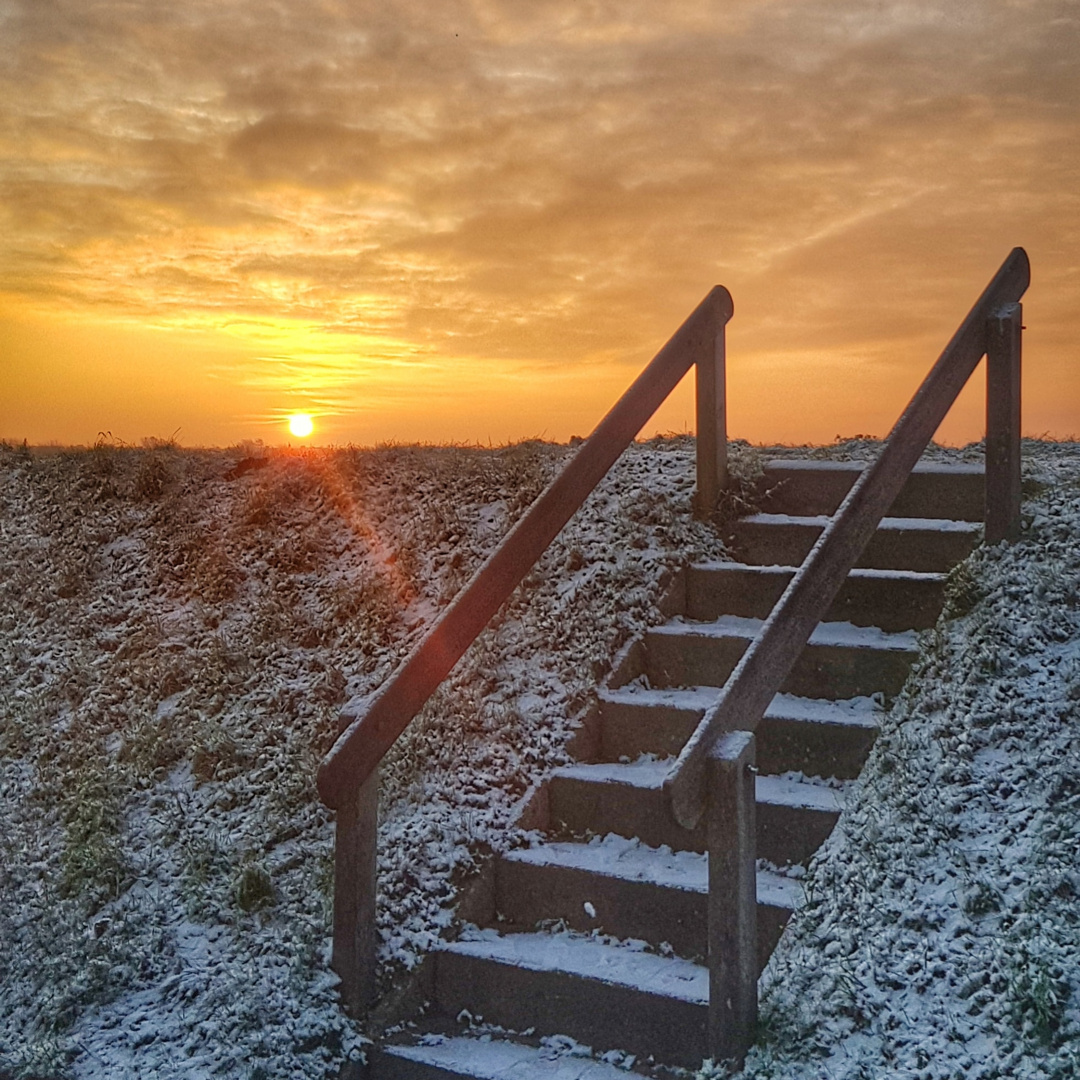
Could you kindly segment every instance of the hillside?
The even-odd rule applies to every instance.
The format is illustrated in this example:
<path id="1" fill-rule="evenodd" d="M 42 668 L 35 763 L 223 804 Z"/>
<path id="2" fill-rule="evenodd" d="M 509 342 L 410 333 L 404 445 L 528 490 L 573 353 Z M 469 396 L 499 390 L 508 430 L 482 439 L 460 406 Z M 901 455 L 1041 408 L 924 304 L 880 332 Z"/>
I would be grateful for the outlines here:
<path id="1" fill-rule="evenodd" d="M 995 1080 L 1080 1076 L 1080 451 L 1076 444 L 1025 443 L 1025 531 L 1020 544 L 977 550 L 953 572 L 943 618 L 923 643 L 923 657 L 889 716 L 835 833 L 816 857 L 805 880 L 806 901 L 775 953 L 763 981 L 762 1034 L 743 1075 L 747 1080 L 856 1080 L 888 1078 Z"/>
<path id="2" fill-rule="evenodd" d="M 359 1030 L 340 1015 L 327 959 L 332 818 L 314 796 L 314 774 L 344 700 L 378 685 L 571 451 L 534 441 L 500 449 L 390 447 L 325 451 L 188 451 L 157 443 L 46 455 L 0 446 L 0 820 L 0 1077 L 330 1077 L 363 1046 Z M 1025 443 L 1031 494 L 1022 544 L 978 553 L 954 578 L 947 615 L 926 642 L 927 657 L 888 722 L 848 813 L 806 877 L 807 903 L 765 974 L 762 1042 L 747 1064 L 746 1077 L 1074 1076 L 1077 1069 L 1080 791 L 1080 451 L 1075 444 Z M 384 987 L 402 976 L 449 921 L 453 886 L 486 848 L 528 841 L 506 827 L 525 787 L 563 757 L 570 726 L 616 646 L 652 621 L 663 575 L 690 556 L 723 555 L 714 534 L 689 518 L 694 444 L 685 437 L 632 446 L 385 762 L 381 800 L 380 905 Z M 875 446 L 859 441 L 814 452 L 865 457 Z"/>
<path id="3" fill-rule="evenodd" d="M 343 1057 L 359 1051 L 359 1033 L 339 1012 L 327 955 L 333 819 L 314 794 L 315 766 L 333 739 L 339 705 L 379 684 L 571 451 L 566 447 L 534 442 L 498 449 L 388 447 L 367 451 L 182 451 L 163 443 L 36 456 L 14 447 L 0 448 L 0 756 L 0 867 L 0 1071 L 20 1076 L 334 1077 Z M 690 554 L 720 554 L 712 533 L 689 519 L 693 442 L 676 438 L 630 449 L 384 763 L 380 865 L 384 984 L 411 966 L 450 918 L 451 880 L 469 869 L 477 850 L 516 841 L 507 829 L 517 799 L 545 768 L 561 760 L 569 723 L 617 645 L 652 620 L 661 577 Z"/>

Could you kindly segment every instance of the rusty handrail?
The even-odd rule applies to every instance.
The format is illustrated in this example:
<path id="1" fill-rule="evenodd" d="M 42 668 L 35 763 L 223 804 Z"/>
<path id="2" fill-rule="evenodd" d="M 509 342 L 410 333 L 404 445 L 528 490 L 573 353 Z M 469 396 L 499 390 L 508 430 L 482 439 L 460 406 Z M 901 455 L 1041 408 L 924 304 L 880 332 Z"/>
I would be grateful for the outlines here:
<path id="1" fill-rule="evenodd" d="M 582 503 L 694 363 L 707 367 L 722 359 L 723 329 L 734 311 L 731 296 L 723 286 L 713 288 L 625 392 L 570 461 L 521 518 L 395 672 L 373 696 L 346 705 L 341 719 L 348 724 L 320 765 L 317 788 L 323 802 L 336 809 L 365 782 L 390 747 Z M 726 433 L 720 432 L 712 441 L 726 444 Z M 709 477 L 703 485 L 699 472 L 699 490 L 710 485 Z M 712 487 L 718 483 L 714 470 Z"/>
<path id="2" fill-rule="evenodd" d="M 996 356 L 1011 347 L 1019 351 L 1020 301 L 1031 279 L 1027 254 L 1020 247 L 1013 249 L 940 356 L 896 424 L 876 462 L 863 471 L 839 507 L 665 777 L 664 792 L 673 817 L 686 828 L 695 826 L 706 808 L 706 773 L 709 751 L 718 738 L 732 730 L 754 731 L 772 700 L 933 435 L 983 355 L 989 353 L 987 421 L 987 540 L 1014 538 L 1019 517 L 1019 459 L 1018 455 L 1019 425 L 1018 365 L 1001 362 Z M 1013 398 L 1003 406 L 998 391 L 1003 385 Z"/>

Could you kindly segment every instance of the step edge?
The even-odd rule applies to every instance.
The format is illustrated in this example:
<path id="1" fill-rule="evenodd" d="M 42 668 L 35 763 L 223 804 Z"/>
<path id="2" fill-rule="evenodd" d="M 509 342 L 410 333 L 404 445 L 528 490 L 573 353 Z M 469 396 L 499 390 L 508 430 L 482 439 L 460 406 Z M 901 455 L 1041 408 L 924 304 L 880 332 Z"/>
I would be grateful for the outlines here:
<path id="1" fill-rule="evenodd" d="M 763 466 L 765 471 L 776 470 L 786 470 L 802 472 L 841 472 L 860 473 L 872 464 L 872 461 L 841 461 L 825 459 L 795 458 L 773 458 L 766 460 Z M 971 462 L 943 462 L 919 460 L 910 471 L 923 475 L 940 475 L 950 477 L 975 476 L 985 476 L 985 466 Z"/>
<path id="2" fill-rule="evenodd" d="M 917 635 L 921 632 L 915 630 L 887 631 L 875 626 L 864 626 L 842 621 L 827 621 L 816 625 L 808 641 L 808 646 L 843 647 L 914 653 L 918 651 Z M 683 637 L 718 640 L 727 639 L 753 641 L 767 620 L 744 616 L 724 615 L 710 621 L 673 621 L 649 628 L 643 640 L 647 641 L 649 637 L 674 638 Z"/>
<path id="3" fill-rule="evenodd" d="M 790 720 L 812 725 L 863 730 L 878 730 L 878 720 L 886 711 L 870 696 L 834 699 L 806 697 L 778 692 L 765 710 L 764 718 L 772 720 Z M 702 714 L 720 695 L 721 688 L 711 686 L 647 689 L 628 684 L 614 688 L 603 688 L 597 692 L 598 700 L 606 704 L 646 709 L 659 708 Z"/>
<path id="4" fill-rule="evenodd" d="M 379 1047 L 379 1053 L 408 1061 L 448 1070 L 480 1080 L 505 1080 L 507 1068 L 515 1069 L 514 1076 L 527 1080 L 529 1076 L 544 1076 L 549 1070 L 545 1062 L 557 1065 L 557 1059 L 542 1057 L 545 1051 L 541 1048 L 503 1038 L 497 1039 L 456 1035 L 443 1037 L 439 1043 L 388 1044 Z M 580 1074 L 582 1080 L 625 1080 L 628 1074 L 625 1070 L 593 1058 L 575 1058 L 585 1071 Z M 521 1054 L 510 1056 L 501 1053 L 502 1061 L 492 1061 L 506 1047 L 520 1048 Z M 440 1048 L 449 1046 L 449 1054 L 458 1049 L 466 1056 L 449 1059 L 447 1052 L 439 1053 Z M 480 1060 L 489 1054 L 488 1061 Z"/>
<path id="5" fill-rule="evenodd" d="M 652 878 L 619 874 L 610 870 L 587 867 L 572 861 L 533 859 L 522 857 L 523 852 L 537 851 L 538 847 L 505 853 L 500 857 L 505 860 L 539 868 L 554 867 L 630 883 L 683 892 L 703 896 L 708 895 L 707 854 L 679 853 L 691 858 L 698 864 L 693 871 L 678 871 L 670 875 L 670 880 L 663 880 L 669 867 L 664 867 L 665 873 Z M 792 910 L 797 907 L 799 901 L 791 895 L 801 893 L 801 882 L 769 869 L 759 868 L 756 872 L 758 904 Z M 590 849 L 592 845 L 557 842 L 565 846 Z M 549 849 L 555 845 L 541 844 L 538 849 Z M 645 851 L 655 852 L 657 849 L 641 845 Z"/>
<path id="6" fill-rule="evenodd" d="M 452 954 L 538 973 L 546 973 L 636 991 L 646 995 L 680 1001 L 690 1004 L 708 1006 L 708 968 L 682 958 L 661 956 L 655 953 L 606 944 L 587 937 L 564 937 L 563 942 L 577 942 L 568 948 L 583 955 L 606 956 L 618 959 L 620 965 L 627 968 L 637 967 L 654 973 L 667 975 L 671 984 L 683 990 L 684 994 L 670 993 L 644 985 L 644 979 L 634 981 L 597 975 L 594 964 L 591 971 L 575 970 L 562 964 L 531 962 L 528 956 L 505 956 L 490 948 L 483 948 L 495 942 L 515 941 L 523 943 L 537 941 L 553 942 L 557 940 L 553 935 L 540 933 L 516 933 L 487 938 L 437 943 L 433 950 L 437 954 Z M 704 996 L 691 990 L 691 985 L 704 983 Z M 550 951 L 551 945 L 543 945 L 540 951 Z"/>
<path id="7" fill-rule="evenodd" d="M 780 564 L 770 564 L 766 565 L 735 562 L 713 561 L 704 561 L 690 564 L 689 569 L 698 573 L 737 573 L 758 576 L 769 576 L 794 575 L 798 568 Z M 848 579 L 870 579 L 936 583 L 947 581 L 948 576 L 947 572 L 913 570 L 898 568 L 878 568 L 856 567 L 848 573 Z"/>
<path id="8" fill-rule="evenodd" d="M 983 522 L 948 518 L 914 517 L 887 517 L 880 519 L 877 531 L 904 531 L 913 532 L 975 534 L 983 529 Z M 823 529 L 832 519 L 832 515 L 799 515 L 759 512 L 739 519 L 735 524 L 736 531 L 740 525 L 770 526 L 774 528 L 786 526 Z"/>

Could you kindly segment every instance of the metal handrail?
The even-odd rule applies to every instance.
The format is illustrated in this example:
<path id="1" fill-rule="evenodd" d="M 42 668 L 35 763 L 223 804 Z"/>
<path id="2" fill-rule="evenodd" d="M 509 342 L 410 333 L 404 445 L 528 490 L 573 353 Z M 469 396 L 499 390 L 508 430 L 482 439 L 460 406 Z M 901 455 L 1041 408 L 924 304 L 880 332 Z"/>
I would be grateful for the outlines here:
<path id="1" fill-rule="evenodd" d="M 1019 519 L 1019 365 L 1020 299 L 1030 283 L 1030 264 L 1023 248 L 1013 249 L 940 356 L 896 424 L 876 462 L 863 471 L 839 507 L 665 777 L 664 792 L 673 817 L 684 827 L 693 828 L 706 810 L 708 754 L 721 735 L 737 730 L 753 732 L 849 573 L 983 354 L 988 355 L 986 458 L 986 537 L 989 542 L 1015 537 Z"/>

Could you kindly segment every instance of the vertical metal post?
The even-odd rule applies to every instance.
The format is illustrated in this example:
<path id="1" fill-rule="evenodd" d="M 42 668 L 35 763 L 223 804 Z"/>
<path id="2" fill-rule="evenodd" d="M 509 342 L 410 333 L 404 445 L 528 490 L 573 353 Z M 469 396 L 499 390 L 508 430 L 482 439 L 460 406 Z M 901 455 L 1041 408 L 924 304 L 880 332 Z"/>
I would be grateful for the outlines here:
<path id="1" fill-rule="evenodd" d="M 716 508 L 721 490 L 727 485 L 726 380 L 726 324 L 718 318 L 711 352 L 705 349 L 695 363 L 696 409 L 697 489 L 695 499 L 695 516 L 706 519 Z"/>
<path id="2" fill-rule="evenodd" d="M 332 967 L 342 980 L 341 993 L 344 1007 L 353 1014 L 363 1014 L 374 998 L 376 965 L 376 924 L 375 920 L 378 799 L 378 771 L 377 767 L 349 800 L 338 808 L 336 821 Z"/>
<path id="3" fill-rule="evenodd" d="M 1021 482 L 1020 435 L 1021 413 L 1021 352 L 1022 306 L 1018 303 L 1003 306 L 987 320 L 987 378 L 985 460 L 986 506 L 985 539 L 990 545 L 1003 540 L 1012 542 L 1018 539 L 1020 527 Z"/>
<path id="4" fill-rule="evenodd" d="M 710 989 L 708 1024 L 708 1049 L 712 1060 L 741 1062 L 755 1038 L 757 1007 L 758 949 L 757 943 L 755 741 L 753 732 L 735 731 L 720 737 L 709 754 L 707 825 L 708 835 L 708 954 Z"/>

